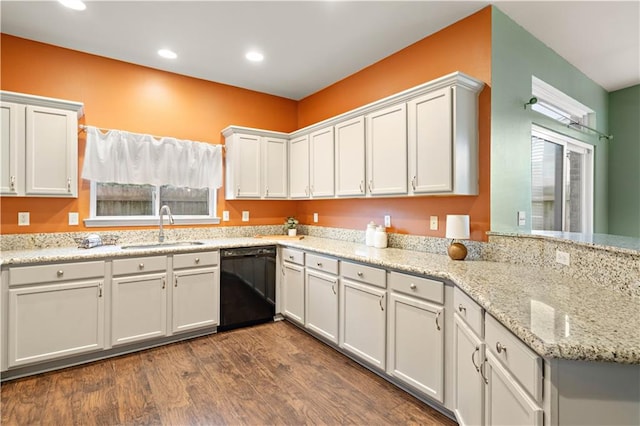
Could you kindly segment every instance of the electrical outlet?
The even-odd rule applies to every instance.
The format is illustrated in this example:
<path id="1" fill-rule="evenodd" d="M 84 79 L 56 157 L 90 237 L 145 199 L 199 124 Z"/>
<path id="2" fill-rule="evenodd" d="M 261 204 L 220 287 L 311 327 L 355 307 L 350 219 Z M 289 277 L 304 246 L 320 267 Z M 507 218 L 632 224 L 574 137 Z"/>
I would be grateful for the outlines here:
<path id="1" fill-rule="evenodd" d="M 68 217 L 68 224 L 72 226 L 80 225 L 79 224 L 79 213 L 77 212 L 69 212 Z"/>
<path id="2" fill-rule="evenodd" d="M 249 211 L 242 211 L 242 221 L 244 222 L 248 222 L 249 220 Z"/>
<path id="3" fill-rule="evenodd" d="M 313 221 L 314 223 L 318 223 L 318 213 L 313 213 Z"/>
<path id="4" fill-rule="evenodd" d="M 438 216 L 430 216 L 430 230 L 438 230 Z"/>
<path id="5" fill-rule="evenodd" d="M 518 226 L 525 226 L 526 224 L 526 212 L 524 211 L 518 211 L 517 217 L 518 219 Z"/>
<path id="6" fill-rule="evenodd" d="M 385 215 L 384 218 L 384 226 L 387 228 L 391 227 L 391 219 L 390 215 Z"/>
<path id="7" fill-rule="evenodd" d="M 30 213 L 28 212 L 19 212 L 18 215 L 18 226 L 29 226 L 30 224 Z"/>
<path id="8" fill-rule="evenodd" d="M 556 262 L 562 264 L 566 266 L 570 266 L 570 255 L 568 252 L 564 252 L 559 250 L 556 250 Z"/>
<path id="9" fill-rule="evenodd" d="M 227 210 L 223 211 L 223 221 L 228 221 L 230 220 L 229 211 L 225 211 Z"/>

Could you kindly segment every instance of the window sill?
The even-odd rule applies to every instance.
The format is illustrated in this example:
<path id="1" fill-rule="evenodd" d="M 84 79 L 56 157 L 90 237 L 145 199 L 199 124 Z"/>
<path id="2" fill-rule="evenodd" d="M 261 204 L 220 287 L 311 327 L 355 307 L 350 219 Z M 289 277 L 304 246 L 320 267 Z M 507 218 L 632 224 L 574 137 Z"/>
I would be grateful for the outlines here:
<path id="1" fill-rule="evenodd" d="M 97 217 L 84 219 L 84 225 L 89 228 L 96 227 L 132 226 L 155 226 L 159 225 L 159 217 L 145 216 L 147 217 L 129 217 L 107 216 L 105 217 Z M 201 216 L 174 216 L 174 225 L 190 225 L 213 224 L 219 224 L 221 219 L 217 217 Z M 164 224 L 168 224 L 168 220 L 165 217 Z"/>

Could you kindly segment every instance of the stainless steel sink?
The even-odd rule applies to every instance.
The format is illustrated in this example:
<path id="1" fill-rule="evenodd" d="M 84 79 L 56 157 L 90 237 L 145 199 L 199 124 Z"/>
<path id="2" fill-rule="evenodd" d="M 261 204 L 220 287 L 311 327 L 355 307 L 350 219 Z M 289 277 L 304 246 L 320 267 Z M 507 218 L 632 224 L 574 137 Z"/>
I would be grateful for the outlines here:
<path id="1" fill-rule="evenodd" d="M 205 244 L 200 241 L 176 241 L 174 242 L 152 243 L 148 243 L 133 245 L 122 246 L 122 249 L 140 249 L 163 248 L 180 247 L 197 246 Z"/>

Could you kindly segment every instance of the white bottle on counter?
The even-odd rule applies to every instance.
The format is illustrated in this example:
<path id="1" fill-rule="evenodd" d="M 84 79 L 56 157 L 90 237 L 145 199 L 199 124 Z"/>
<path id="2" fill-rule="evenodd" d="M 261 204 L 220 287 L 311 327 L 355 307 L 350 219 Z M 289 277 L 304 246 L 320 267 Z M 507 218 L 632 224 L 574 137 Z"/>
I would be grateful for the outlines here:
<path id="1" fill-rule="evenodd" d="M 387 246 L 387 237 L 386 228 L 382 226 L 378 226 L 375 232 L 374 241 L 374 246 L 377 248 L 386 248 Z"/>
<path id="2" fill-rule="evenodd" d="M 368 246 L 374 246 L 375 239 L 376 225 L 372 220 L 367 226 L 366 231 L 366 235 L 365 239 L 367 247 Z"/>

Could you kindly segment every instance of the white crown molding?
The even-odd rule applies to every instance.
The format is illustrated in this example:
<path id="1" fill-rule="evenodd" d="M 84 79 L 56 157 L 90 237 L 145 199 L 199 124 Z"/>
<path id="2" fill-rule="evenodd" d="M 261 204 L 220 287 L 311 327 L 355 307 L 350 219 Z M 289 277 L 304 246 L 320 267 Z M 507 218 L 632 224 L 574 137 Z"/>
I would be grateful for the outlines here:
<path id="1" fill-rule="evenodd" d="M 83 109 L 85 105 L 81 102 L 72 101 L 60 99 L 20 93 L 7 91 L 0 91 L 0 99 L 4 102 L 9 102 L 27 105 L 63 109 L 77 112 L 78 118 L 82 117 L 84 113 Z"/>

